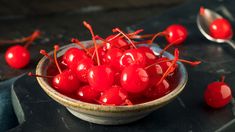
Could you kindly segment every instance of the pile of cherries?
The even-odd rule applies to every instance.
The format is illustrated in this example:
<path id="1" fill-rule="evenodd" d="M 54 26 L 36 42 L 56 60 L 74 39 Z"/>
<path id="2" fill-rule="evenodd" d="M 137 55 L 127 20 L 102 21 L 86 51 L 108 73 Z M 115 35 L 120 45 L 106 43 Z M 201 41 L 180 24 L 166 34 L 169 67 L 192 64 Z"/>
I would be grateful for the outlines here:
<path id="1" fill-rule="evenodd" d="M 44 49 L 39 52 L 50 59 L 51 64 L 47 70 L 47 76 L 37 75 L 30 73 L 28 74 L 32 76 L 43 77 L 47 77 L 52 87 L 61 93 L 73 98 L 86 102 L 104 105 L 113 105 L 117 106 L 124 105 L 129 105 L 141 103 L 159 98 L 171 92 L 174 88 L 173 83 L 177 83 L 177 61 L 185 62 L 194 66 L 200 63 L 199 61 L 192 62 L 185 60 L 179 58 L 179 50 L 175 48 L 174 59 L 170 59 L 166 57 L 162 56 L 164 50 L 157 55 L 150 48 L 150 46 L 138 46 L 138 44 L 142 44 L 144 43 L 151 44 L 154 39 L 158 36 L 167 36 L 167 40 L 171 42 L 167 47 L 168 48 L 172 45 L 181 43 L 186 39 L 185 33 L 182 38 L 182 32 L 186 33 L 186 30 L 183 26 L 179 25 L 172 26 L 165 31 L 157 34 L 141 35 L 137 35 L 144 30 L 138 30 L 131 33 L 125 33 L 118 28 L 113 29 L 114 35 L 111 35 L 104 39 L 94 33 L 91 25 L 84 21 L 83 24 L 91 33 L 94 46 L 87 48 L 77 39 L 72 39 L 73 43 L 77 44 L 81 48 L 73 47 L 67 49 L 63 56 L 57 59 L 57 52 L 59 48 L 58 44 L 54 46 L 54 57 L 50 56 Z M 152 38 L 141 42 L 137 42 L 133 40 L 136 38 Z M 166 35 L 172 27 L 175 29 L 171 35 Z"/>

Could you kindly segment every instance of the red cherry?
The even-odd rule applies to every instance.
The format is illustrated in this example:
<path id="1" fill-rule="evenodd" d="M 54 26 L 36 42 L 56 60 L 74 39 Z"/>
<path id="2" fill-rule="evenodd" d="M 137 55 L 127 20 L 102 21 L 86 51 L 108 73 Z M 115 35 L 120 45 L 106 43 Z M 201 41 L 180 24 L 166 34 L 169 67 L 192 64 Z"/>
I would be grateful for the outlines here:
<path id="1" fill-rule="evenodd" d="M 75 73 L 70 70 L 64 70 L 63 72 L 57 75 L 53 78 L 53 87 L 60 92 L 64 94 L 71 94 L 73 93 L 79 88 L 80 84 L 77 77 Z"/>
<path id="2" fill-rule="evenodd" d="M 121 57 L 120 60 L 121 67 L 123 68 L 130 65 L 139 65 L 141 67 L 145 67 L 146 63 L 146 59 L 145 57 L 139 49 L 128 49 L 130 50 L 126 50 Z"/>
<path id="3" fill-rule="evenodd" d="M 105 56 L 105 63 L 110 66 L 110 67 L 116 71 L 120 70 L 121 69 L 120 60 L 121 56 L 123 55 L 123 51 L 118 48 L 113 48 L 109 49 Z"/>
<path id="4" fill-rule="evenodd" d="M 78 98 L 82 101 L 93 103 L 94 103 L 96 99 L 100 96 L 100 93 L 94 89 L 90 86 L 88 85 L 86 85 L 78 89 L 77 94 Z"/>
<path id="5" fill-rule="evenodd" d="M 205 89 L 204 98 L 206 103 L 210 106 L 214 108 L 219 108 L 223 107 L 229 103 L 231 101 L 232 97 L 232 93 L 230 87 L 224 82 L 214 82 L 208 85 L 206 91 Z"/>
<path id="6" fill-rule="evenodd" d="M 227 39 L 231 38 L 233 34 L 232 27 L 230 23 L 227 19 L 221 18 L 217 18 L 219 19 L 216 19 L 211 23 L 209 28 L 211 35 L 213 38 L 222 39 Z"/>
<path id="7" fill-rule="evenodd" d="M 155 78 L 155 82 L 154 86 L 150 88 L 146 91 L 144 95 L 149 98 L 154 99 L 160 98 L 161 97 L 169 93 L 171 89 L 170 86 L 171 85 L 167 82 L 168 81 L 164 79 L 161 83 L 157 85 L 157 82 L 159 82 L 161 78 L 160 76 Z"/>
<path id="8" fill-rule="evenodd" d="M 114 82 L 114 73 L 112 69 L 108 66 L 104 65 L 99 65 L 101 66 L 95 66 L 91 68 L 90 69 L 88 73 L 88 81 L 91 87 L 92 86 L 95 90 L 99 91 L 103 91 L 111 87 Z"/>
<path id="9" fill-rule="evenodd" d="M 174 45 L 178 45 L 183 43 L 186 39 L 188 35 L 187 29 L 183 26 L 178 24 L 172 24 L 174 25 L 169 25 L 171 26 L 167 27 L 165 31 L 167 35 L 166 38 L 169 43 L 174 43 Z"/>
<path id="10" fill-rule="evenodd" d="M 25 47 L 18 45 L 14 46 L 13 46 L 8 49 L 5 54 L 5 59 L 7 63 L 7 64 L 13 68 L 19 69 L 24 67 L 29 63 L 30 59 L 30 54 L 28 50 Z"/>
<path id="11" fill-rule="evenodd" d="M 108 36 L 105 40 L 109 42 L 107 43 L 106 43 L 104 47 L 107 49 L 111 49 L 113 47 L 119 47 L 117 48 L 123 47 L 129 45 L 127 41 L 119 36 L 118 37 L 114 37 L 117 35 L 112 35 Z"/>
<path id="12" fill-rule="evenodd" d="M 122 86 L 127 92 L 134 93 L 140 93 L 146 89 L 148 85 L 149 81 L 149 77 L 147 73 L 144 69 L 139 66 L 135 65 L 131 65 L 124 68 L 124 69 L 121 74 L 121 79 L 120 81 Z"/>
<path id="13" fill-rule="evenodd" d="M 77 48 L 69 48 L 65 53 L 63 56 L 63 60 L 66 65 L 67 63 L 68 68 L 69 67 L 74 63 L 76 63 L 73 61 L 77 60 L 79 61 L 80 60 L 85 59 L 83 58 L 88 58 L 85 52 L 84 51 Z"/>
<path id="14" fill-rule="evenodd" d="M 127 93 L 123 91 L 121 87 L 119 86 L 113 86 L 105 91 L 104 92 L 101 96 L 99 100 L 100 103 L 104 105 L 120 105 L 124 104 L 127 98 Z"/>
<path id="15" fill-rule="evenodd" d="M 71 66 L 71 69 L 76 73 L 79 80 L 83 82 L 88 82 L 87 75 L 88 77 L 88 70 L 92 67 L 94 66 L 93 62 L 91 58 L 86 58 L 84 59 L 83 59 L 79 61 L 74 62 Z"/>
<path id="16" fill-rule="evenodd" d="M 150 48 L 150 47 L 143 46 L 138 48 L 142 53 L 145 57 L 146 59 L 146 65 L 150 65 L 156 62 L 157 57 Z"/>

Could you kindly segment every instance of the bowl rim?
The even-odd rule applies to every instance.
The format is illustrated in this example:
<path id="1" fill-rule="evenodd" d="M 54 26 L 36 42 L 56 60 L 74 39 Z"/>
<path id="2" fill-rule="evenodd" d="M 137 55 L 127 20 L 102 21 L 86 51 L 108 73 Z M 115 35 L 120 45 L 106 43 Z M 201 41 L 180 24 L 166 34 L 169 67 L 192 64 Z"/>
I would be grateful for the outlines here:
<path id="1" fill-rule="evenodd" d="M 188 75 L 187 71 L 185 67 L 182 62 L 177 62 L 179 71 L 181 72 L 182 76 L 179 80 L 179 84 L 176 87 L 176 88 L 166 95 L 160 98 L 150 101 L 143 103 L 133 105 L 129 106 L 108 106 L 96 104 L 89 103 L 77 100 L 69 97 L 60 93 L 50 86 L 45 79 L 40 77 L 36 77 L 38 82 L 41 87 L 48 95 L 59 103 L 66 106 L 67 107 L 75 108 L 79 108 L 92 111 L 112 112 L 113 113 L 127 111 L 138 110 L 149 109 L 160 105 L 164 103 L 168 102 L 176 97 L 184 88 L 188 80 Z M 46 61 L 48 58 L 44 56 L 45 57 L 41 58 L 36 67 L 36 74 L 41 75 L 42 75 L 46 72 L 42 71 L 44 70 L 42 67 Z M 71 47 L 79 47 L 72 43 L 67 45 L 60 47 L 60 52 L 58 52 L 58 54 L 62 51 L 67 49 Z M 160 51 L 161 50 L 158 46 L 152 45 L 151 46 L 156 53 L 156 50 Z M 167 56 L 171 58 L 174 56 L 167 52 L 164 52 L 163 55 Z M 91 42 L 93 41 L 90 40 L 86 41 L 82 41 L 82 43 L 86 44 L 93 43 Z M 49 54 L 50 54 L 54 53 L 53 52 L 52 50 Z"/>

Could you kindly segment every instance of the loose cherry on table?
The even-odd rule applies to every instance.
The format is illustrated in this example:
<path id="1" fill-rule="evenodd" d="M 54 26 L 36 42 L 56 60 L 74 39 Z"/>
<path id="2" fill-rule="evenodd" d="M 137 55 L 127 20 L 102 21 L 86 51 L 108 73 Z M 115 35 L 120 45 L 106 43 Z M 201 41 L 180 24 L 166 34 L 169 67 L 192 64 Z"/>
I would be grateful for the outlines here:
<path id="1" fill-rule="evenodd" d="M 222 77 L 221 81 L 218 81 L 210 83 L 207 87 L 204 93 L 204 97 L 205 101 L 210 107 L 215 108 L 221 108 L 227 105 L 232 99 L 232 94 L 231 89 L 224 81 L 224 77 Z"/>
<path id="2" fill-rule="evenodd" d="M 19 69 L 24 67 L 29 63 L 30 59 L 30 54 L 27 48 L 28 48 L 29 45 L 32 44 L 33 41 L 38 37 L 39 37 L 40 33 L 40 31 L 36 30 L 31 36 L 28 40 L 27 38 L 27 42 L 24 46 L 18 45 L 12 46 L 9 48 L 7 50 L 5 54 L 5 59 L 8 65 L 13 68 Z"/>
<path id="3" fill-rule="evenodd" d="M 170 43 L 177 42 L 173 44 L 175 45 L 178 45 L 183 43 L 186 39 L 188 35 L 187 29 L 182 25 L 178 24 L 174 24 L 169 26 L 168 26 L 164 32 L 166 32 L 167 35 L 166 36 L 167 41 Z"/>

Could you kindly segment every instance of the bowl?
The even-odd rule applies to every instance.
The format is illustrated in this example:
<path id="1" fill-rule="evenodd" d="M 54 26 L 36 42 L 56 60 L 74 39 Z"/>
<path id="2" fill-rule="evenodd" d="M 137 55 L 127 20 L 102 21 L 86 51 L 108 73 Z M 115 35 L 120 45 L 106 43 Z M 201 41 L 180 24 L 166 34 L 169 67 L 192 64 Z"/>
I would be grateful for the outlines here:
<path id="1" fill-rule="evenodd" d="M 70 113 L 79 118 L 86 121 L 93 123 L 105 125 L 117 125 L 126 124 L 140 119 L 146 116 L 155 110 L 165 105 L 170 102 L 178 96 L 184 88 L 186 84 L 188 79 L 188 75 L 186 70 L 184 66 L 181 62 L 178 62 L 178 80 L 175 89 L 166 95 L 160 98 L 147 102 L 139 104 L 128 106 L 107 106 L 83 102 L 69 97 L 60 93 L 50 86 L 47 80 L 44 78 L 37 77 L 37 80 L 43 90 L 53 99 L 59 103 L 67 108 Z M 43 75 L 47 74 L 45 68 L 48 68 L 49 60 L 44 56 L 39 62 L 36 68 L 36 74 Z M 58 52 L 58 57 L 63 55 L 68 48 L 73 47 L 78 47 L 74 44 L 70 44 L 60 48 Z M 152 45 L 151 48 L 155 53 L 159 53 L 161 50 L 159 47 Z M 82 41 L 88 47 L 93 45 L 92 41 Z M 167 52 L 166 51 L 163 55 L 170 58 L 174 56 Z M 53 55 L 53 52 L 49 53 Z M 143 44 L 142 46 L 147 46 Z"/>

